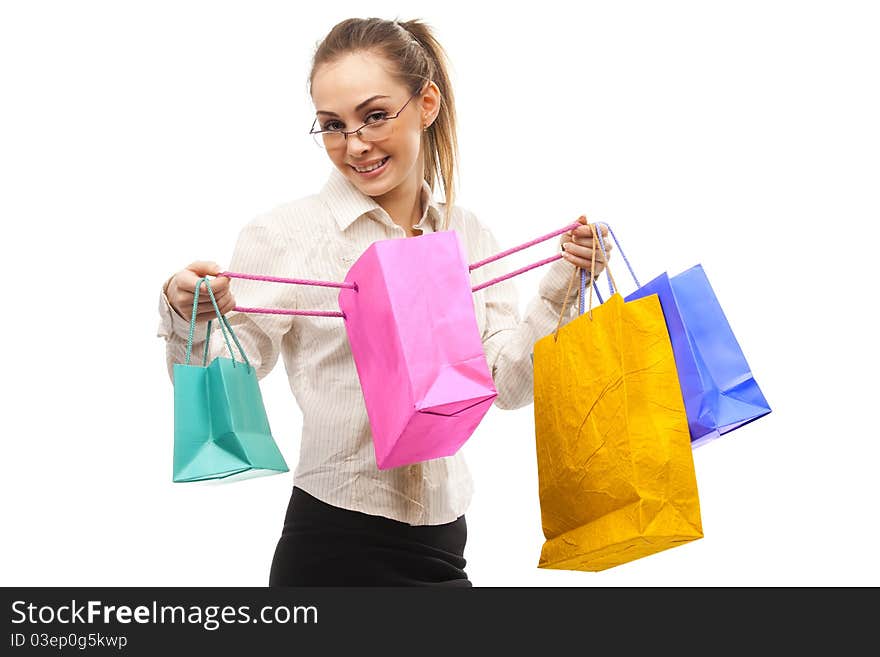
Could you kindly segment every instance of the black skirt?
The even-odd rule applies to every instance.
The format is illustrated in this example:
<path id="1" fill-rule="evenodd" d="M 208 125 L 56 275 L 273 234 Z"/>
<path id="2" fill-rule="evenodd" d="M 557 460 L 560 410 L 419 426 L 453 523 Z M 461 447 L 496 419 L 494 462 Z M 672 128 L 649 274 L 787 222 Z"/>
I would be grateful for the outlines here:
<path id="1" fill-rule="evenodd" d="M 421 586 L 472 587 L 464 568 L 466 561 L 463 556 L 467 535 L 465 515 L 452 522 L 440 525 L 411 525 L 391 519 L 336 507 L 320 500 L 295 486 L 286 513 L 284 527 L 273 557 L 269 580 L 269 587 L 294 586 Z"/>

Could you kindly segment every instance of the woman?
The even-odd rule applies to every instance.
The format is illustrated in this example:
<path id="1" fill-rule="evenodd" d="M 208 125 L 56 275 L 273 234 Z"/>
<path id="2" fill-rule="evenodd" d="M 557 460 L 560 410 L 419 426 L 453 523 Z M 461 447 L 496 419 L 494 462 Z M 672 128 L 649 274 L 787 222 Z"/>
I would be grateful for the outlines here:
<path id="1" fill-rule="evenodd" d="M 454 178 L 457 153 L 455 106 L 443 51 L 424 22 L 371 19 L 348 19 L 336 25 L 316 49 L 308 84 L 317 115 L 311 131 L 333 164 L 330 176 L 320 193 L 287 203 L 253 219 L 241 231 L 230 264 L 229 271 L 342 282 L 350 265 L 375 240 L 412 237 L 441 230 L 457 230 L 471 263 L 501 250 L 493 234 L 471 212 L 454 204 Z M 282 354 L 293 394 L 303 412 L 303 432 L 292 494 L 270 572 L 269 585 L 472 585 L 465 571 L 466 509 L 471 497 L 471 479 L 462 454 L 382 471 L 377 468 L 362 394 L 342 321 L 336 318 L 232 312 L 228 317 L 260 379 L 268 373 Z M 495 404 L 501 408 L 518 408 L 532 402 L 531 345 L 555 329 L 567 290 L 575 298 L 578 286 L 568 287 L 574 265 L 589 270 L 592 252 L 589 225 L 561 237 L 564 258 L 548 266 L 537 295 L 520 321 L 516 291 L 510 281 L 479 290 L 474 296 L 477 321 L 498 394 Z M 239 297 L 250 306 L 334 310 L 337 290 L 216 277 L 211 284 L 221 313 L 229 313 Z M 166 338 L 169 375 L 184 358 L 195 286 L 200 277 L 224 271 L 214 262 L 194 262 L 167 280 L 160 299 L 160 334 Z M 193 354 L 203 349 L 205 324 L 215 314 L 208 294 L 199 299 Z M 474 285 L 505 272 L 496 262 L 471 274 Z M 442 179 L 446 202 L 436 203 L 432 194 L 437 179 Z M 224 353 L 223 340 L 212 340 L 210 359 Z"/>

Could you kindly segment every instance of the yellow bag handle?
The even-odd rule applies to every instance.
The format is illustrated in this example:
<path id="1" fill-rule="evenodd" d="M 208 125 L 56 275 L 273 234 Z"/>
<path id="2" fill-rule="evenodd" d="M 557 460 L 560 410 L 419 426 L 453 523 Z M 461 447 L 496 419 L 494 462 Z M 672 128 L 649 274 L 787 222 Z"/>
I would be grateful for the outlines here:
<path id="1" fill-rule="evenodd" d="M 592 304 L 593 288 L 595 284 L 596 277 L 591 274 L 595 270 L 596 258 L 596 247 L 599 240 L 595 223 L 591 223 L 590 226 L 593 242 L 593 246 L 591 260 L 591 272 L 590 291 L 588 305 L 588 317 L 592 322 Z M 569 295 L 573 284 L 579 269 L 578 265 L 573 265 L 573 270 L 564 298 L 562 307 L 554 333 L 554 343 L 557 339 L 557 336 L 567 305 Z M 618 289 L 613 277 L 607 258 L 604 267 L 615 290 Z M 578 292 L 578 302 L 580 306 L 580 289 Z"/>

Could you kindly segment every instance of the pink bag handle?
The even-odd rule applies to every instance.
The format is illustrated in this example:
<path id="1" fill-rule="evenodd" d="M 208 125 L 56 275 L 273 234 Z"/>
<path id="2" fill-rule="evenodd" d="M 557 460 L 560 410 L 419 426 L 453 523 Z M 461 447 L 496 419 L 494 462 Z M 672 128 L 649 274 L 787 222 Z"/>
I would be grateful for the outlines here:
<path id="1" fill-rule="evenodd" d="M 357 283 L 334 282 L 317 280 L 287 278 L 225 271 L 216 275 L 229 277 L 271 282 L 352 289 L 358 291 Z M 562 228 L 515 247 L 506 250 L 475 263 L 469 265 L 469 272 L 485 265 L 576 228 L 581 224 L 577 221 Z M 346 318 L 343 312 L 332 311 L 279 309 L 235 306 L 232 310 L 240 312 L 306 316 L 339 317 Z M 472 288 L 472 293 L 559 259 L 563 257 L 561 253 L 521 268 L 503 276 L 490 280 Z"/>
<path id="2" fill-rule="evenodd" d="M 316 286 L 342 288 L 358 290 L 357 283 L 333 282 L 316 280 L 287 278 L 225 271 L 216 275 L 229 277 L 263 281 Z M 246 307 L 236 306 L 232 309 L 241 312 L 307 316 L 338 317 L 345 318 L 345 313 L 336 311 L 298 310 Z"/>
<path id="3" fill-rule="evenodd" d="M 469 272 L 509 255 L 562 234 L 579 226 L 581 222 L 577 221 L 555 231 L 520 245 L 506 250 L 473 264 L 469 265 Z M 513 277 L 535 268 L 562 258 L 562 253 L 547 258 L 521 268 L 503 276 L 484 282 L 472 288 L 472 293 Z"/>

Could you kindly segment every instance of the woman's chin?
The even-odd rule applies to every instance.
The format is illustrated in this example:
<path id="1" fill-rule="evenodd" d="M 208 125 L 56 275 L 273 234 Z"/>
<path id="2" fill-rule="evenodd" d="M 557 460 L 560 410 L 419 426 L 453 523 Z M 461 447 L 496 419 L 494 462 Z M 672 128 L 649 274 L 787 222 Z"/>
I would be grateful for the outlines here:
<path id="1" fill-rule="evenodd" d="M 380 196 L 394 188 L 396 186 L 390 177 L 383 176 L 377 179 L 370 179 L 364 180 L 355 173 L 350 178 L 355 186 L 365 193 L 371 196 Z"/>
<path id="2" fill-rule="evenodd" d="M 354 179 L 353 182 L 362 192 L 370 196 L 380 196 L 392 188 L 385 181 L 366 181 Z"/>

